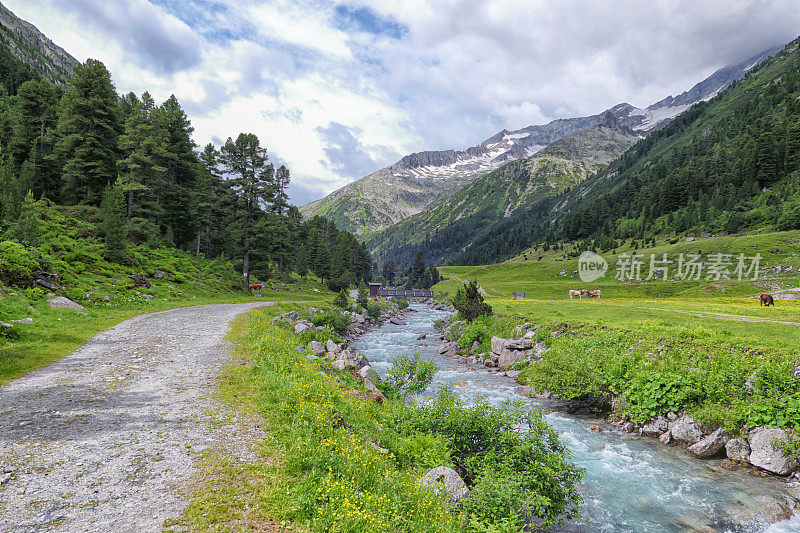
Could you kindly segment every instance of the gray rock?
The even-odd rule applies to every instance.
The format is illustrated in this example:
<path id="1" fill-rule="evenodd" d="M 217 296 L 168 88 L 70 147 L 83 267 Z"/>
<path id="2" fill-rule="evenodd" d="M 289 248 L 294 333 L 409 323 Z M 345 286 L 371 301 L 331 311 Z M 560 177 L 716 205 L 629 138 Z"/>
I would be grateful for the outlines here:
<path id="1" fill-rule="evenodd" d="M 636 426 L 631 422 L 626 422 L 626 423 L 622 425 L 621 429 L 627 433 L 631 433 L 635 430 Z"/>
<path id="2" fill-rule="evenodd" d="M 687 448 L 688 452 L 696 457 L 703 458 L 707 458 L 712 457 L 718 453 L 723 449 L 730 438 L 729 437 L 723 428 L 719 428 L 712 433 L 698 442 Z"/>
<path id="3" fill-rule="evenodd" d="M 693 444 L 699 441 L 703 438 L 703 434 L 700 423 L 696 420 L 688 416 L 684 416 L 669 424 L 669 429 L 674 440 L 685 443 Z"/>
<path id="4" fill-rule="evenodd" d="M 521 374 L 521 371 L 515 370 L 510 370 L 506 372 L 506 376 L 510 378 L 515 379 Z"/>
<path id="5" fill-rule="evenodd" d="M 751 464 L 773 473 L 780 475 L 788 475 L 798 468 L 798 464 L 796 460 L 783 455 L 782 451 L 775 444 L 776 441 L 789 439 L 789 435 L 785 430 L 777 428 L 768 428 L 758 427 L 750 431 L 749 436 L 749 443 L 751 450 L 749 460 Z"/>
<path id="6" fill-rule="evenodd" d="M 665 432 L 659 436 L 659 440 L 662 444 L 667 445 L 669 445 L 672 441 L 672 437 L 670 432 L 668 431 Z"/>
<path id="7" fill-rule="evenodd" d="M 659 436 L 668 431 L 669 427 L 669 422 L 664 416 L 660 416 L 642 428 L 642 434 L 648 436 L 654 437 Z"/>
<path id="8" fill-rule="evenodd" d="M 396 316 L 392 316 L 389 320 L 390 323 L 397 325 L 405 325 L 406 323 L 400 318 Z"/>
<path id="9" fill-rule="evenodd" d="M 306 347 L 304 346 L 296 346 L 295 350 L 298 352 L 304 352 L 306 349 Z"/>
<path id="10" fill-rule="evenodd" d="M 298 319 L 299 318 L 298 314 L 294 311 L 290 311 L 282 315 L 286 320 L 290 321 L 294 321 Z"/>
<path id="11" fill-rule="evenodd" d="M 301 334 L 310 329 L 314 327 L 310 322 L 304 321 L 300 321 L 295 323 L 293 327 L 294 334 Z"/>
<path id="12" fill-rule="evenodd" d="M 423 333 L 421 334 L 419 334 L 416 338 L 416 340 L 423 340 L 427 338 L 427 335 Z"/>
<path id="13" fill-rule="evenodd" d="M 671 422 L 677 420 L 678 417 L 676 413 L 671 411 L 667 413 L 667 419 Z"/>
<path id="14" fill-rule="evenodd" d="M 335 370 L 339 371 L 343 371 L 346 369 L 354 366 L 354 362 L 344 359 L 337 359 L 330 364 Z"/>
<path id="15" fill-rule="evenodd" d="M 59 296 L 48 300 L 48 304 L 51 309 L 64 309 L 85 310 L 85 307 L 82 306 L 63 296 Z"/>
<path id="16" fill-rule="evenodd" d="M 34 307 L 29 305 L 28 308 L 31 311 L 36 314 L 41 314 L 41 312 L 37 309 Z"/>
<path id="17" fill-rule="evenodd" d="M 326 351 L 333 354 L 338 354 L 342 352 L 344 348 L 344 344 L 338 344 L 334 342 L 330 339 L 327 339 L 325 347 Z"/>
<path id="18" fill-rule="evenodd" d="M 745 439 L 739 438 L 729 439 L 725 446 L 726 450 L 726 455 L 729 459 L 744 462 L 749 462 L 749 459 L 751 451 L 749 444 Z"/>
<path id="19" fill-rule="evenodd" d="M 787 483 L 786 483 L 785 487 L 790 496 L 796 500 L 800 500 L 800 481 L 792 481 Z M 0 484 L 2 484 L 2 480 L 0 480 Z"/>
<path id="20" fill-rule="evenodd" d="M 141 298 L 147 300 L 151 300 L 155 297 L 153 295 L 147 294 L 143 294 L 142 293 Z"/>
<path id="21" fill-rule="evenodd" d="M 13 323 L 16 323 L 32 325 L 33 323 L 33 319 L 29 317 L 21 319 L 15 320 L 10 321 Z"/>
<path id="22" fill-rule="evenodd" d="M 5 485 L 11 479 L 12 475 L 11 473 L 5 473 L 1 475 L 0 476 L 0 486 Z"/>
<path id="23" fill-rule="evenodd" d="M 422 477 L 419 482 L 420 486 L 433 488 L 434 492 L 438 495 L 442 487 L 442 483 L 445 492 L 449 498 L 453 503 L 457 502 L 469 495 L 469 490 L 456 471 L 449 467 L 445 466 L 440 466 L 431 470 Z"/>
<path id="24" fill-rule="evenodd" d="M 9 328 L 13 327 L 13 325 L 11 324 L 6 322 L 0 321 L 0 327 Z"/>
<path id="25" fill-rule="evenodd" d="M 499 356 L 501 354 L 505 346 L 506 340 L 499 337 L 493 336 L 491 340 L 491 351 Z"/>
<path id="26" fill-rule="evenodd" d="M 506 342 L 504 348 L 510 350 L 527 350 L 531 349 L 533 345 L 530 340 L 520 339 L 512 339 L 507 341 Z"/>
<path id="27" fill-rule="evenodd" d="M 308 344 L 308 348 L 313 354 L 318 355 L 324 354 L 326 350 L 324 346 L 320 342 L 316 341 L 312 341 Z"/>
<path id="28" fill-rule="evenodd" d="M 366 321 L 363 315 L 356 313 L 352 313 L 351 316 L 351 322 L 355 323 L 362 324 Z"/>

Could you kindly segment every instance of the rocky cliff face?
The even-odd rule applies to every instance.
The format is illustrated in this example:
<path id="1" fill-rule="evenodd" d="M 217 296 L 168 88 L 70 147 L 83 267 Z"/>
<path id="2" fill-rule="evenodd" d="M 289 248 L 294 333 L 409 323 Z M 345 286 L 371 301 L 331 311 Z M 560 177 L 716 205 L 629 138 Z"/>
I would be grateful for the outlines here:
<path id="1" fill-rule="evenodd" d="M 668 97 L 646 108 L 638 108 L 626 103 L 619 104 L 600 114 L 584 117 L 556 120 L 544 125 L 536 125 L 513 131 L 503 130 L 478 145 L 462 150 L 428 151 L 407 155 L 394 164 L 358 180 L 321 199 L 300 208 L 304 216 L 322 215 L 332 220 L 342 228 L 359 235 L 364 235 L 379 231 L 421 211 L 459 190 L 471 181 L 512 161 L 531 157 L 555 142 L 579 131 L 600 125 L 617 130 L 622 137 L 641 136 L 662 127 L 693 104 L 702 100 L 710 99 L 761 61 L 779 50 L 775 48 L 763 52 L 738 64 L 723 68 L 677 97 Z M 573 152 L 580 151 L 580 138 L 574 138 L 569 149 Z M 613 146 L 600 150 L 599 155 L 616 152 Z M 597 143 L 590 142 L 587 149 L 597 150 Z M 589 154 L 581 153 L 577 159 L 585 160 Z M 593 160 L 593 164 L 607 164 L 608 161 Z M 574 154 L 567 154 L 567 159 L 572 159 Z"/>
<path id="2" fill-rule="evenodd" d="M 30 23 L 19 18 L 0 3 L 0 43 L 9 49 L 13 55 L 30 66 L 34 70 L 50 81 L 59 84 L 64 84 L 71 78 L 74 66 L 80 63 L 63 49 L 55 44 Z"/>

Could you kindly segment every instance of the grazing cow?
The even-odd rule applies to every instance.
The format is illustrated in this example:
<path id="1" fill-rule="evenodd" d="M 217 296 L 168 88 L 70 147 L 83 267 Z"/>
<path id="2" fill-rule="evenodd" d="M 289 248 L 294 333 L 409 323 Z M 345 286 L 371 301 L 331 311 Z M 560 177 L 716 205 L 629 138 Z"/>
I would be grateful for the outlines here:
<path id="1" fill-rule="evenodd" d="M 774 306 L 774 300 L 772 295 L 766 293 L 762 293 L 759 297 L 760 301 L 760 306 L 765 306 L 767 307 L 771 305 Z"/>
<path id="2" fill-rule="evenodd" d="M 581 300 L 584 293 L 584 290 L 569 290 L 569 296 L 570 300 L 574 300 L 572 299 L 577 296 L 580 300 Z"/>
<path id="3" fill-rule="evenodd" d="M 585 295 L 592 298 L 595 297 L 599 299 L 601 299 L 601 290 L 590 290 L 585 292 Z"/>
<path id="4" fill-rule="evenodd" d="M 261 291 L 263 286 L 263 285 L 259 283 L 257 284 L 250 284 L 249 288 L 251 292 L 254 291 Z"/>

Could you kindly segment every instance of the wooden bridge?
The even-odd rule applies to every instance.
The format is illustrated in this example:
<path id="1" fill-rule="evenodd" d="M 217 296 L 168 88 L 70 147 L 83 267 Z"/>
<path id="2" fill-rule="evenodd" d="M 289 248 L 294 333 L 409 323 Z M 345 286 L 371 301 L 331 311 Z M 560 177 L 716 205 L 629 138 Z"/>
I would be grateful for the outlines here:
<path id="1" fill-rule="evenodd" d="M 429 298 L 433 296 L 433 290 L 416 290 L 394 289 L 386 289 L 381 287 L 377 291 L 377 296 L 386 297 L 420 297 Z"/>

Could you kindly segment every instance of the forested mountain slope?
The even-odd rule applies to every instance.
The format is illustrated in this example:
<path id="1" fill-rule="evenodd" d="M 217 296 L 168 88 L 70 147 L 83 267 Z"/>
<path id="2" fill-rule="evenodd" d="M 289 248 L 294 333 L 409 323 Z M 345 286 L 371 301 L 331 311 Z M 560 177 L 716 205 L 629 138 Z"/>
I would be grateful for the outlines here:
<path id="1" fill-rule="evenodd" d="M 772 48 L 736 64 L 722 68 L 687 91 L 675 97 L 670 96 L 645 108 L 638 108 L 627 103 L 621 103 L 600 114 L 584 117 L 555 120 L 547 124 L 531 126 L 513 131 L 503 130 L 476 146 L 461 150 L 428 151 L 407 155 L 394 164 L 347 185 L 325 197 L 300 208 L 302 214 L 307 217 L 317 214 L 326 216 L 342 228 L 363 235 L 378 231 L 417 213 L 454 193 L 476 178 L 511 161 L 532 156 L 548 145 L 582 129 L 593 127 L 600 123 L 606 113 L 611 113 L 620 124 L 642 134 L 658 130 L 694 103 L 714 96 L 778 49 Z"/>
<path id="2" fill-rule="evenodd" d="M 454 264 L 483 264 L 505 259 L 537 242 L 586 239 L 633 238 L 646 240 L 657 234 L 680 232 L 703 233 L 733 233 L 744 230 L 800 228 L 800 61 L 799 40 L 795 40 L 710 101 L 698 103 L 662 129 L 641 140 L 605 169 L 578 187 L 519 210 L 473 242 L 469 247 L 448 259 Z"/>
<path id="3" fill-rule="evenodd" d="M 641 137 L 632 130 L 620 124 L 610 111 L 604 116 L 601 124 L 569 135 L 545 148 L 534 156 L 513 161 L 473 181 L 462 189 L 434 206 L 365 239 L 376 258 L 384 261 L 391 260 L 401 264 L 409 263 L 420 247 L 431 262 L 440 263 L 467 247 L 476 239 L 492 231 L 493 227 L 519 210 L 542 201 L 575 186 L 617 157 Z"/>

